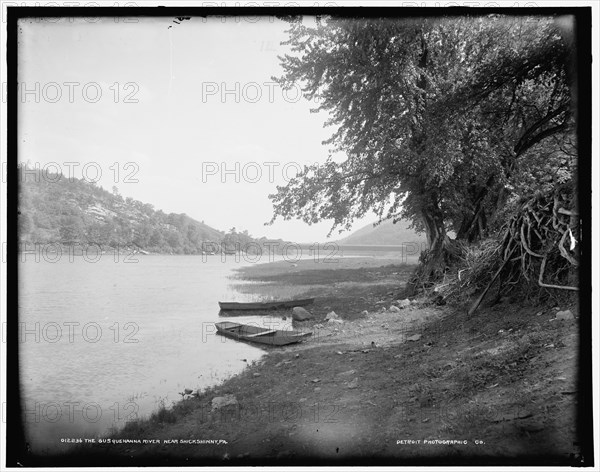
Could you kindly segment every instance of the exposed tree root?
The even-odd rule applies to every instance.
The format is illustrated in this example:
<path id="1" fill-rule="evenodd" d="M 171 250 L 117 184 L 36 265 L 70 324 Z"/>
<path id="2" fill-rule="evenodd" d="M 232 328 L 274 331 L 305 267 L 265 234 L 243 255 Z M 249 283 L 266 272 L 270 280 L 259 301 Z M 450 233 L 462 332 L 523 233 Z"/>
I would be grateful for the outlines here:
<path id="1" fill-rule="evenodd" d="M 444 270 L 436 274 L 434 279 L 428 278 L 435 274 L 417 271 L 413 277 L 422 289 L 432 290 L 446 298 L 457 297 L 462 294 L 468 299 L 480 293 L 468 312 L 474 313 L 494 284 L 498 285 L 498 298 L 503 293 L 508 293 L 516 287 L 526 285 L 529 296 L 533 284 L 544 289 L 578 291 L 576 270 L 579 265 L 580 224 L 575 200 L 571 186 L 562 185 L 550 193 L 543 194 L 539 192 L 520 201 L 514 214 L 503 228 L 498 239 L 483 241 L 476 245 L 461 245 L 454 240 L 453 249 L 462 251 L 458 256 L 454 253 L 441 260 L 446 263 L 454 259 L 454 266 L 443 265 Z M 430 268 L 431 261 L 425 259 L 421 265 Z"/>

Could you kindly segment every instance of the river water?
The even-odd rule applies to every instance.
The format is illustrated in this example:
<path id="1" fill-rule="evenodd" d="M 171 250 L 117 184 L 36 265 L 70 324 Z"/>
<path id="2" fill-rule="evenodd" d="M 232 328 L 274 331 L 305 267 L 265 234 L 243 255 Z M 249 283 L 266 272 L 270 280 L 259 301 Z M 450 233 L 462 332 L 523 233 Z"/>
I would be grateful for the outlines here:
<path id="1" fill-rule="evenodd" d="M 122 427 L 127 420 L 147 416 L 162 404 L 168 407 L 181 398 L 183 389 L 201 389 L 221 382 L 264 354 L 264 350 L 215 335 L 214 322 L 225 319 L 219 316 L 218 300 L 249 301 L 251 297 L 234 291 L 230 286 L 233 269 L 249 264 L 230 255 L 224 260 L 219 256 L 114 256 L 110 254 L 92 263 L 81 257 L 60 258 L 54 263 L 32 257 L 19 263 L 19 354 L 24 423 L 31 450 L 38 453 L 60 453 L 66 446 L 62 439 L 92 437 L 105 434 L 113 427 Z"/>

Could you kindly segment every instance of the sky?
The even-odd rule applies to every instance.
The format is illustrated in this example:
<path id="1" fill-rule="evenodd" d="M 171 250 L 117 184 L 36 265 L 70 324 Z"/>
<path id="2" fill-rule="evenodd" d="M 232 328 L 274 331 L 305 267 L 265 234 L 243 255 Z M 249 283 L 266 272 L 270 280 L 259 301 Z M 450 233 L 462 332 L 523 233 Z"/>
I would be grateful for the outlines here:
<path id="1" fill-rule="evenodd" d="M 19 160 L 51 171 L 59 170 L 67 177 L 85 178 L 111 190 L 115 185 L 122 196 L 150 203 L 168 213 L 184 213 L 219 230 L 248 230 L 251 235 L 303 242 L 326 242 L 331 221 L 309 226 L 300 221 L 279 220 L 271 226 L 263 225 L 272 218 L 272 204 L 268 197 L 278 185 L 283 185 L 304 165 L 325 161 L 329 151 L 322 143 L 334 130 L 323 126 L 328 115 L 309 111 L 319 104 L 300 97 L 298 87 L 284 92 L 271 78 L 282 73 L 277 56 L 290 51 L 279 43 L 287 38 L 285 23 L 273 17 L 227 18 L 194 18 L 177 24 L 170 18 L 111 18 L 26 20 L 20 23 L 19 62 Z M 377 219 L 374 214 L 355 223 L 355 230 Z M 335 231 L 330 239 L 346 236 Z"/>

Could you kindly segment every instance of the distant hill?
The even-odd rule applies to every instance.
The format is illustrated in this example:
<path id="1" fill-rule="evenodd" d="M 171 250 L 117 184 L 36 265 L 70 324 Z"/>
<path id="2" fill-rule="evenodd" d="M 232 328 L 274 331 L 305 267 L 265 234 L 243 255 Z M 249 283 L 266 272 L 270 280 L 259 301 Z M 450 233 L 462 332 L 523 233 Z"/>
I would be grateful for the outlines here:
<path id="1" fill-rule="evenodd" d="M 401 245 L 402 243 L 415 242 L 420 244 L 427 241 L 425 234 L 418 234 L 412 229 L 407 228 L 410 223 L 404 220 L 398 221 L 395 225 L 390 219 L 377 226 L 370 224 L 354 232 L 348 236 L 338 241 L 339 244 L 356 245 Z"/>
<path id="2" fill-rule="evenodd" d="M 79 245 L 84 246 L 94 244 L 106 249 L 115 248 L 140 250 L 152 253 L 183 254 L 200 254 L 204 252 L 232 252 L 251 249 L 275 241 L 264 238 L 254 239 L 246 232 L 237 232 L 234 227 L 227 233 L 211 227 L 184 214 L 167 213 L 154 209 L 153 205 L 121 196 L 115 186 L 110 192 L 95 184 L 81 179 L 69 178 L 60 174 L 48 174 L 22 165 L 19 169 L 19 216 L 18 220 L 19 240 L 23 245 L 23 250 L 27 250 L 27 245 L 42 244 Z M 277 240 L 276 249 L 283 246 L 282 241 Z"/>

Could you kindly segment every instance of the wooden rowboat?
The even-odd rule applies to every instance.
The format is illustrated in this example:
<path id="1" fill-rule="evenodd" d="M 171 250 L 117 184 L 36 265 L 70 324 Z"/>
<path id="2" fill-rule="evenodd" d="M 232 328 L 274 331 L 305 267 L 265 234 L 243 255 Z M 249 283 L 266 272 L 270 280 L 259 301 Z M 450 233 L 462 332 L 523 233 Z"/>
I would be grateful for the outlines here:
<path id="1" fill-rule="evenodd" d="M 219 334 L 238 340 L 270 345 L 279 346 L 301 342 L 306 337 L 313 334 L 310 332 L 302 332 L 291 330 L 270 330 L 270 329 L 230 322 L 217 322 L 215 325 Z"/>
<path id="2" fill-rule="evenodd" d="M 237 310 L 268 310 L 286 308 L 291 308 L 299 306 L 305 306 L 314 303 L 315 298 L 309 298 L 307 299 L 287 300 L 263 302 L 249 302 L 245 303 L 241 302 L 219 302 L 219 305 L 222 311 Z"/>

